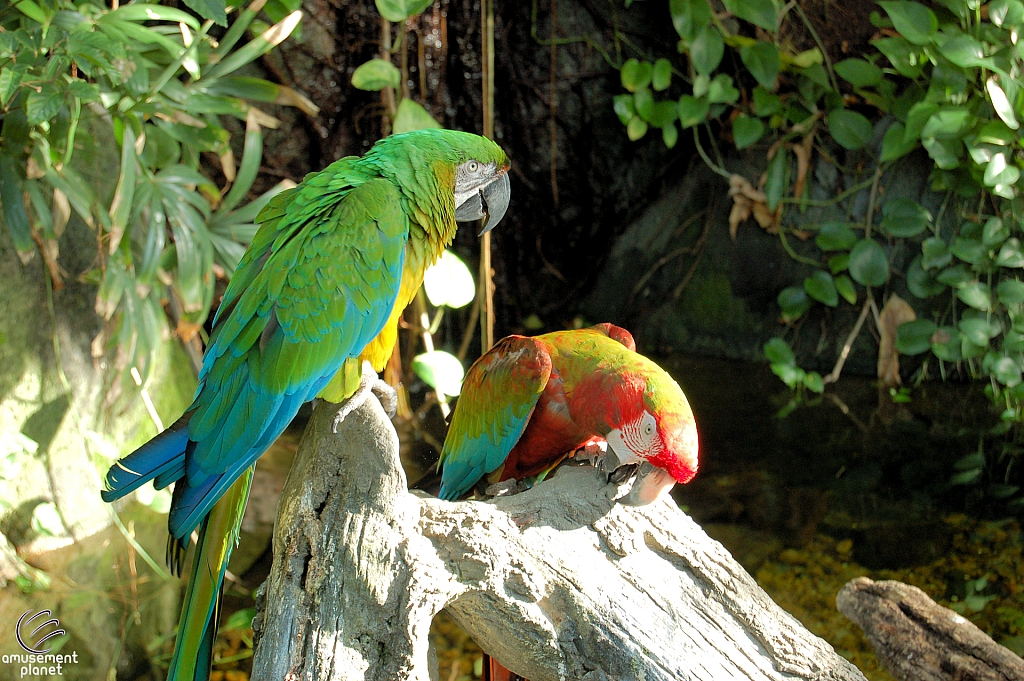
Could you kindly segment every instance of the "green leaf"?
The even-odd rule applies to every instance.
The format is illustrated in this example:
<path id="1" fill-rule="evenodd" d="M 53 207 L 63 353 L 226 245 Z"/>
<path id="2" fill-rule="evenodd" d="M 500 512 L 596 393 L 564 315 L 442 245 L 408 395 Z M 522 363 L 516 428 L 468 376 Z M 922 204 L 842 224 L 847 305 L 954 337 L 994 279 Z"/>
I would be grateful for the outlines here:
<path id="1" fill-rule="evenodd" d="M 432 4 L 432 0 L 374 0 L 378 11 L 385 19 L 396 23 L 403 22 L 410 17 L 414 16 L 422 12 Z"/>
<path id="2" fill-rule="evenodd" d="M 966 68 L 974 66 L 985 65 L 989 62 L 986 60 L 983 44 L 968 34 L 962 34 L 948 40 L 939 47 L 939 52 L 951 62 L 957 66 Z"/>
<path id="3" fill-rule="evenodd" d="M 875 40 L 871 42 L 890 62 L 899 74 L 911 78 L 917 78 L 922 74 L 924 65 L 928 61 L 922 57 L 920 48 L 916 47 L 903 37 L 894 37 Z"/>
<path id="4" fill-rule="evenodd" d="M 850 225 L 846 223 L 833 222 L 823 223 L 815 239 L 816 245 L 823 251 L 849 250 L 857 241 L 857 237 Z"/>
<path id="5" fill-rule="evenodd" d="M 920 133 L 921 138 L 933 137 L 940 140 L 950 140 L 960 138 L 969 131 L 973 124 L 975 118 L 967 108 L 950 106 L 941 108 L 929 117 Z"/>
<path id="6" fill-rule="evenodd" d="M 672 123 L 663 127 L 662 128 L 663 141 L 667 148 L 670 149 L 674 148 L 678 140 L 679 133 L 677 128 L 674 123 Z"/>
<path id="7" fill-rule="evenodd" d="M 111 221 L 109 239 L 109 253 L 114 253 L 123 237 L 131 213 L 136 182 L 137 166 L 137 156 L 135 148 L 135 135 L 131 125 L 123 125 L 120 174 L 110 206 L 109 213 Z"/>
<path id="8" fill-rule="evenodd" d="M 973 318 L 969 318 L 960 320 L 958 325 L 959 329 L 967 340 L 976 346 L 983 347 L 987 346 L 990 338 L 996 336 L 992 332 L 991 326 L 985 319 Z"/>
<path id="9" fill-rule="evenodd" d="M 897 330 L 896 348 L 899 353 L 907 355 L 915 355 L 924 353 L 931 349 L 931 339 L 937 328 L 936 324 L 929 319 L 918 319 L 900 325 Z"/>
<path id="10" fill-rule="evenodd" d="M 652 74 L 652 88 L 656 91 L 664 91 L 670 86 L 672 74 L 672 66 L 670 61 L 665 58 L 659 58 L 654 64 Z"/>
<path id="11" fill-rule="evenodd" d="M 824 392 L 825 386 L 822 378 L 818 372 L 807 372 L 804 377 L 803 382 L 806 387 L 813 392 L 820 394 Z"/>
<path id="12" fill-rule="evenodd" d="M 1021 242 L 1016 238 L 1009 238 L 1002 246 L 996 259 L 996 265 L 1000 267 L 1013 268 L 1024 268 L 1024 253 L 1022 253 Z"/>
<path id="13" fill-rule="evenodd" d="M 951 327 L 940 327 L 933 335 L 933 342 L 931 346 L 933 354 L 941 360 L 955 362 L 962 360 L 961 348 L 963 340 L 961 333 L 958 329 Z"/>
<path id="14" fill-rule="evenodd" d="M 745 114 L 741 114 L 733 120 L 733 136 L 737 149 L 743 149 L 757 142 L 763 135 L 765 131 L 765 127 L 760 119 L 748 116 Z"/>
<path id="15" fill-rule="evenodd" d="M 754 87 L 753 96 L 754 108 L 755 112 L 758 116 L 765 117 L 773 115 L 782 111 L 782 104 L 779 96 L 760 86 Z"/>
<path id="16" fill-rule="evenodd" d="M 889 266 L 883 247 L 873 240 L 869 238 L 860 240 L 853 248 L 850 254 L 849 271 L 853 279 L 864 286 L 880 286 L 888 280 L 889 272 Z"/>
<path id="17" fill-rule="evenodd" d="M 764 41 L 759 41 L 754 44 L 741 47 L 740 52 L 741 60 L 760 85 L 767 89 L 772 90 L 780 68 L 780 57 L 776 46 L 772 43 Z"/>
<path id="18" fill-rule="evenodd" d="M 55 504 L 50 502 L 37 505 L 33 510 L 30 523 L 33 530 L 38 533 L 47 536 L 59 536 L 65 533 L 65 529 L 59 512 Z"/>
<path id="19" fill-rule="evenodd" d="M 989 4 L 989 17 L 993 24 L 1000 27 L 1012 27 L 1020 25 L 1024 20 L 1024 5 L 1018 0 L 993 0 Z"/>
<path id="20" fill-rule="evenodd" d="M 982 282 L 975 282 L 965 286 L 956 292 L 957 297 L 972 308 L 987 312 L 992 310 L 991 290 L 988 285 Z"/>
<path id="21" fill-rule="evenodd" d="M 922 144 L 930 156 L 938 167 L 945 170 L 952 170 L 959 166 L 961 153 L 963 150 L 963 145 L 961 141 L 957 139 L 945 141 L 930 137 L 922 139 Z"/>
<path id="22" fill-rule="evenodd" d="M 181 10 L 156 4 L 136 2 L 122 5 L 116 9 L 104 15 L 100 21 L 109 20 L 120 20 L 135 23 L 141 23 L 147 21 L 163 21 L 173 23 L 184 23 L 194 30 L 200 30 L 200 23 L 191 15 Z"/>
<path id="23" fill-rule="evenodd" d="M 946 266 L 950 263 L 952 256 L 949 251 L 945 240 L 937 237 L 931 237 L 922 242 L 922 267 L 926 269 L 941 268 Z"/>
<path id="24" fill-rule="evenodd" d="M 776 4 L 771 0 L 724 0 L 725 8 L 736 17 L 742 19 L 773 33 L 778 30 L 778 20 Z"/>
<path id="25" fill-rule="evenodd" d="M 398 105 L 395 118 L 393 123 L 392 132 L 396 134 L 416 130 L 438 128 L 443 127 L 422 106 L 410 98 L 406 97 Z"/>
<path id="26" fill-rule="evenodd" d="M 437 391 L 450 396 L 455 396 L 460 394 L 465 373 L 462 364 L 456 357 L 445 351 L 433 351 L 417 355 L 412 362 L 412 367 L 415 373 L 426 383 Z"/>
<path id="27" fill-rule="evenodd" d="M 999 217 L 992 217 L 987 220 L 984 226 L 982 234 L 982 241 L 985 245 L 990 247 L 1001 244 L 1010 236 L 1010 230 Z"/>
<path id="28" fill-rule="evenodd" d="M 877 2 L 888 14 L 896 31 L 909 41 L 917 45 L 926 45 L 930 43 L 938 28 L 938 22 L 934 13 L 922 4 L 905 0 L 898 0 L 894 1 L 883 1 Z"/>
<path id="29" fill-rule="evenodd" d="M 709 101 L 703 97 L 694 97 L 690 95 L 682 95 L 679 100 L 678 107 L 680 126 L 684 129 L 692 127 L 706 120 L 710 105 Z"/>
<path id="30" fill-rule="evenodd" d="M 881 228 L 892 236 L 902 238 L 915 237 L 926 229 L 932 218 L 931 213 L 915 201 L 904 199 L 893 199 L 884 204 L 882 210 L 883 218 L 881 224 Z"/>
<path id="31" fill-rule="evenodd" d="M 803 285 L 805 290 L 810 297 L 831 307 L 836 307 L 838 304 L 838 296 L 835 284 L 831 275 L 821 270 L 817 270 L 810 276 L 804 279 Z"/>
<path id="32" fill-rule="evenodd" d="M 981 144 L 987 144 L 1003 146 L 1014 144 L 1016 140 L 1016 133 L 1001 121 L 997 120 L 991 120 L 976 133 L 975 142 Z"/>
<path id="33" fill-rule="evenodd" d="M 769 361 L 774 364 L 795 365 L 795 357 L 791 348 L 782 338 L 776 337 L 770 340 L 764 345 L 763 350 L 764 354 Z"/>
<path id="34" fill-rule="evenodd" d="M 734 87 L 732 78 L 726 74 L 720 74 L 710 81 L 707 95 L 708 101 L 713 104 L 718 103 L 734 103 L 739 97 L 739 91 Z"/>
<path id="35" fill-rule="evenodd" d="M 938 105 L 932 102 L 919 102 L 910 107 L 907 117 L 904 135 L 904 142 L 916 141 L 920 136 L 925 126 L 931 118 L 939 109 Z"/>
<path id="36" fill-rule="evenodd" d="M 765 194 L 767 198 L 766 203 L 770 211 L 775 211 L 781 200 L 787 185 L 786 175 L 789 168 L 788 153 L 784 145 L 778 148 L 769 163 L 766 176 Z"/>
<path id="37" fill-rule="evenodd" d="M 655 109 L 655 104 L 651 90 L 645 87 L 634 92 L 634 107 L 638 116 L 651 124 Z"/>
<path id="38" fill-rule="evenodd" d="M 21 253 L 32 253 L 36 248 L 31 236 L 31 226 L 22 193 L 20 176 L 15 162 L 8 154 L 0 153 L 0 204 L 2 204 L 4 218 L 16 248 Z"/>
<path id="39" fill-rule="evenodd" d="M 937 281 L 935 277 L 929 272 L 922 268 L 922 256 L 916 256 L 907 269 L 906 275 L 908 288 L 913 295 L 919 298 L 924 299 L 937 295 L 945 291 L 945 285 Z"/>
<path id="40" fill-rule="evenodd" d="M 630 94 L 621 94 L 615 96 L 613 100 L 614 104 L 614 110 L 620 121 L 623 125 L 627 125 L 636 114 L 634 103 L 634 96 Z"/>
<path id="41" fill-rule="evenodd" d="M 972 274 L 962 265 L 954 265 L 943 270 L 935 277 L 938 281 L 954 288 L 961 288 L 974 280 Z"/>
<path id="42" fill-rule="evenodd" d="M 881 162 L 887 163 L 902 157 L 914 149 L 918 145 L 918 141 L 915 137 L 905 142 L 905 127 L 903 123 L 897 122 L 893 122 L 887 129 L 883 137 L 881 152 Z"/>
<path id="43" fill-rule="evenodd" d="M 185 4 L 199 15 L 205 19 L 213 20 L 218 25 L 227 27 L 226 8 L 225 0 L 184 0 Z"/>
<path id="44" fill-rule="evenodd" d="M 851 305 L 855 304 L 857 300 L 857 295 L 856 290 L 852 281 L 847 275 L 841 275 L 834 278 L 834 284 L 839 295 Z"/>
<path id="45" fill-rule="evenodd" d="M 993 155 L 986 167 L 983 179 L 984 184 L 988 186 L 1003 184 L 1011 185 L 1015 184 L 1020 177 L 1020 169 L 1015 165 L 1007 161 L 1006 153 L 1000 152 Z"/>
<path id="46" fill-rule="evenodd" d="M 640 118 L 639 116 L 635 116 L 627 125 L 627 136 L 632 141 L 637 141 L 645 136 L 648 130 L 648 123 Z"/>
<path id="47" fill-rule="evenodd" d="M 962 261 L 975 265 L 979 263 L 988 256 L 988 249 L 980 240 L 963 237 L 957 237 L 954 241 L 950 248 L 951 253 Z"/>
<path id="48" fill-rule="evenodd" d="M 883 75 L 881 69 L 875 65 L 863 59 L 853 58 L 836 63 L 833 68 L 837 74 L 857 88 L 872 87 L 881 84 Z"/>
<path id="49" fill-rule="evenodd" d="M 631 92 L 635 92 L 645 88 L 651 83 L 652 75 L 652 66 L 650 62 L 644 61 L 642 62 L 632 57 L 623 64 L 620 74 L 621 82 L 624 88 Z"/>
<path id="50" fill-rule="evenodd" d="M 697 35 L 695 39 L 691 42 L 689 55 L 695 70 L 700 74 L 710 76 L 721 62 L 724 54 L 724 42 L 717 28 L 710 26 L 705 26 Z"/>
<path id="51" fill-rule="evenodd" d="M 833 275 L 848 270 L 850 255 L 848 252 L 843 252 L 829 258 L 828 263 L 829 268 Z"/>
<path id="52" fill-rule="evenodd" d="M 252 628 L 252 624 L 256 614 L 256 609 L 252 607 L 242 609 L 234 612 L 220 628 L 221 631 L 242 630 Z"/>
<path id="53" fill-rule="evenodd" d="M 1010 306 L 1018 305 L 1024 302 L 1024 283 L 1016 279 L 1003 279 L 997 286 L 996 290 L 999 300 L 1003 305 Z"/>
<path id="54" fill-rule="evenodd" d="M 447 306 L 453 308 L 463 308 L 475 299 L 476 287 L 470 270 L 461 259 L 449 250 L 445 250 L 437 261 L 427 269 L 424 275 L 423 284 L 428 300 L 436 307 Z"/>
<path id="55" fill-rule="evenodd" d="M 670 0 L 669 7 L 674 27 L 681 38 L 685 41 L 692 41 L 700 30 L 711 23 L 711 10 L 706 0 Z"/>
<path id="56" fill-rule="evenodd" d="M 401 75 L 399 70 L 389 61 L 376 58 L 363 63 L 354 70 L 352 77 L 352 86 L 358 89 L 368 91 L 379 91 L 386 87 L 399 88 Z"/>
<path id="57" fill-rule="evenodd" d="M 1011 357 L 1002 357 L 995 361 L 990 368 L 990 373 L 1001 383 L 1011 388 L 1022 382 L 1022 372 L 1020 367 Z"/>
<path id="58" fill-rule="evenodd" d="M 25 108 L 29 124 L 34 125 L 50 119 L 57 113 L 64 101 L 64 92 L 51 82 L 44 82 L 38 86 L 38 90 L 30 89 Z"/>
<path id="59" fill-rule="evenodd" d="M 850 150 L 860 149 L 871 140 L 872 132 L 872 127 L 868 119 L 858 112 L 842 109 L 831 111 L 828 117 L 828 126 L 833 138 L 843 147 Z"/>
<path id="60" fill-rule="evenodd" d="M 997 81 L 995 76 L 991 76 L 986 82 L 986 90 L 993 107 L 999 117 L 1010 129 L 1015 130 L 1019 129 L 1019 124 L 1016 119 L 1013 107 L 1003 89 Z"/>
<path id="61" fill-rule="evenodd" d="M 794 321 L 804 314 L 809 308 L 811 303 L 805 291 L 802 287 L 787 287 L 779 293 L 777 300 L 782 312 L 782 318 L 785 322 L 790 323 Z"/>
<path id="62" fill-rule="evenodd" d="M 294 31 L 302 17 L 302 12 L 297 10 L 261 33 L 258 37 L 252 39 L 242 47 L 235 50 L 226 56 L 221 61 L 205 71 L 204 77 L 209 80 L 225 76 L 246 65 L 265 54 L 285 40 Z"/>

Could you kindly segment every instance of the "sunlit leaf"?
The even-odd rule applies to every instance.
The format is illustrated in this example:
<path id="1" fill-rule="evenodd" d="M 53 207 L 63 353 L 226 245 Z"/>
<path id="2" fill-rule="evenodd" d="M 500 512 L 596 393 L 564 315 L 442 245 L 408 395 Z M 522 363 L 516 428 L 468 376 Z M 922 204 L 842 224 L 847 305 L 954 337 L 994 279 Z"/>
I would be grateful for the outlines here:
<path id="1" fill-rule="evenodd" d="M 376 58 L 363 63 L 354 70 L 352 77 L 352 84 L 355 88 L 368 91 L 378 91 L 386 87 L 398 88 L 400 84 L 401 75 L 399 70 L 389 61 Z"/>
<path id="2" fill-rule="evenodd" d="M 476 287 L 470 270 L 461 259 L 449 250 L 445 250 L 437 261 L 427 269 L 424 275 L 423 285 L 428 299 L 436 307 L 447 306 L 453 308 L 461 308 L 473 301 L 476 291 Z"/>
<path id="3" fill-rule="evenodd" d="M 412 367 L 415 373 L 426 383 L 439 392 L 451 396 L 456 396 L 460 394 L 465 373 L 462 363 L 453 355 L 444 351 L 433 351 L 417 355 L 412 362 Z"/>
<path id="4" fill-rule="evenodd" d="M 391 131 L 396 134 L 416 130 L 443 127 L 429 113 L 425 108 L 410 98 L 403 98 L 398 107 Z"/>
<path id="5" fill-rule="evenodd" d="M 652 63 L 645 61 L 642 62 L 632 57 L 624 63 L 620 72 L 621 83 L 628 91 L 633 92 L 645 88 L 651 83 L 652 75 Z"/>

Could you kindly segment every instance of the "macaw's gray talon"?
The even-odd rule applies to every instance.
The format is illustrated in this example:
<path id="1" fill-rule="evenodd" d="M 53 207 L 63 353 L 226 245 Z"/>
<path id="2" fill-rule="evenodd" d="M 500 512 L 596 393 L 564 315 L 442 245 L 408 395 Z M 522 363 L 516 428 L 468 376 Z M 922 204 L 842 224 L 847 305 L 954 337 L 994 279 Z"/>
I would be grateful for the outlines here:
<path id="1" fill-rule="evenodd" d="M 525 491 L 528 487 L 524 482 L 511 479 L 489 485 L 485 490 L 485 494 L 490 497 L 511 496 Z"/>
<path id="2" fill-rule="evenodd" d="M 362 367 L 362 373 L 359 386 L 353 394 L 342 403 L 334 419 L 332 431 L 336 434 L 339 425 L 345 418 L 363 404 L 371 392 L 379 399 L 389 418 L 395 415 L 397 408 L 397 393 L 385 382 L 380 379 L 368 361 L 364 361 Z"/>
<path id="3" fill-rule="evenodd" d="M 377 397 L 389 418 L 393 418 L 397 414 L 398 400 L 397 391 L 384 381 L 377 378 L 371 386 L 372 393 Z"/>
<path id="4" fill-rule="evenodd" d="M 625 464 L 617 468 L 609 473 L 609 483 L 619 484 L 631 478 L 637 471 L 638 465 L 636 464 Z"/>

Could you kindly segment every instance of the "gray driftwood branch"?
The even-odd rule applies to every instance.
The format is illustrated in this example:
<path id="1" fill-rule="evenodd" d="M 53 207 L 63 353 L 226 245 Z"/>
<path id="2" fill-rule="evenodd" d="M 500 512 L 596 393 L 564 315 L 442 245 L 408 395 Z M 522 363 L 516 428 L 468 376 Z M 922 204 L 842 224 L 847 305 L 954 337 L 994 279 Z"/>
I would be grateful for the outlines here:
<path id="1" fill-rule="evenodd" d="M 880 661 L 891 674 L 902 681 L 1024 681 L 1024 661 L 1008 649 L 998 644 L 967 619 L 953 611 L 937 604 L 920 589 L 897 581 L 872 581 L 864 576 L 849 581 L 837 596 L 837 605 L 840 611 L 863 630 Z"/>
<path id="2" fill-rule="evenodd" d="M 487 651 L 508 668 L 534 681 L 562 679 L 668 680 L 789 679 L 863 680 L 859 671 L 772 602 L 722 546 L 667 500 L 638 510 L 613 502 L 619 491 L 591 467 L 564 467 L 552 478 L 524 493 L 487 502 L 447 502 L 408 491 L 399 461 L 396 434 L 376 399 L 368 399 L 332 433 L 333 405 L 317 404 L 285 487 L 277 516 L 273 567 L 259 602 L 253 680 L 426 680 L 432 676 L 428 632 L 433 617 L 443 608 Z"/>

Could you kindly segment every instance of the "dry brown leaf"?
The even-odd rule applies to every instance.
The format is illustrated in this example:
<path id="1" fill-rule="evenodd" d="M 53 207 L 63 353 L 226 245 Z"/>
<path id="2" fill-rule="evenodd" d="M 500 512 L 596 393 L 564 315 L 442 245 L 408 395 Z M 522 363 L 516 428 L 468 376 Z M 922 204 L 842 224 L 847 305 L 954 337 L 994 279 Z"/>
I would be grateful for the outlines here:
<path id="1" fill-rule="evenodd" d="M 729 231 L 731 239 L 735 242 L 739 224 L 753 215 L 758 224 L 770 233 L 777 234 L 776 219 L 777 215 L 768 210 L 766 203 L 767 198 L 763 191 L 754 188 L 752 184 L 743 176 L 735 174 L 730 177 L 729 196 L 733 199 L 734 203 L 729 215 Z"/>
<path id="2" fill-rule="evenodd" d="M 910 305 L 894 293 L 888 300 L 882 309 L 879 316 L 879 330 L 880 336 L 877 372 L 881 385 L 886 388 L 898 386 L 902 384 L 899 372 L 899 354 L 896 348 L 897 329 L 902 324 L 916 319 L 916 314 Z"/>
<path id="3" fill-rule="evenodd" d="M 802 197 L 807 174 L 809 168 L 814 136 L 813 131 L 806 136 L 800 144 L 793 145 L 793 151 L 797 161 L 797 175 L 794 182 L 793 189 L 793 196 L 798 199 Z"/>

